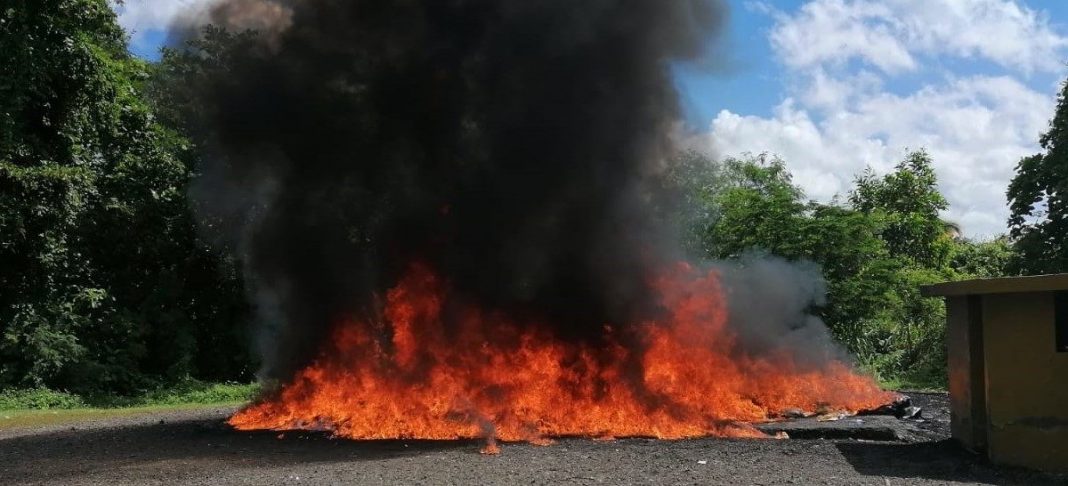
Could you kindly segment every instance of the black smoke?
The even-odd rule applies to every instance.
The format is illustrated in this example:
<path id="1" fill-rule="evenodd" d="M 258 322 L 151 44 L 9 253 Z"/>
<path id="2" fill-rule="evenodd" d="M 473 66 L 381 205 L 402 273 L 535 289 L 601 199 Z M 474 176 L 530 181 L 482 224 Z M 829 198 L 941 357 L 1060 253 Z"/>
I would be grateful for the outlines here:
<path id="1" fill-rule="evenodd" d="M 340 316 L 373 311 L 375 300 L 412 261 L 425 262 L 446 276 L 456 293 L 483 306 L 520 312 L 557 325 L 556 333 L 568 339 L 595 339 L 605 324 L 628 322 L 649 309 L 647 284 L 657 268 L 663 268 L 669 232 L 649 208 L 659 199 L 655 175 L 672 152 L 672 129 L 681 114 L 670 68 L 675 61 L 700 60 L 727 15 L 722 2 L 694 0 L 235 0 L 216 3 L 206 20 L 229 29 L 256 28 L 261 33 L 230 53 L 226 67 L 208 74 L 195 89 L 205 109 L 199 120 L 209 139 L 206 161 L 193 192 L 198 208 L 225 221 L 223 229 L 237 242 L 265 327 L 266 376 L 281 379 L 311 358 Z"/>

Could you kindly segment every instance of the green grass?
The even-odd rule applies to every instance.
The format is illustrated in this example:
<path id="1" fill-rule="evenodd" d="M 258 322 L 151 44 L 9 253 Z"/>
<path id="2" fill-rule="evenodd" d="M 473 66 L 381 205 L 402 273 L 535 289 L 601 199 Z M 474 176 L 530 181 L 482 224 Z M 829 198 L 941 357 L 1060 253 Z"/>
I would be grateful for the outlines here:
<path id="1" fill-rule="evenodd" d="M 90 408 L 39 410 L 0 410 L 0 431 L 7 429 L 69 424 L 104 419 L 108 419 L 160 412 L 183 410 L 193 410 L 208 407 L 213 407 L 229 405 L 238 405 L 243 402 L 217 403 L 213 404 L 195 403 L 119 408 Z"/>
<path id="2" fill-rule="evenodd" d="M 36 427 L 114 418 L 155 412 L 194 409 L 212 406 L 239 405 L 247 402 L 259 392 L 259 384 L 221 383 L 207 383 L 189 380 L 178 384 L 147 391 L 137 395 L 124 397 L 109 395 L 81 396 L 76 394 L 44 388 L 28 389 L 11 389 L 0 391 L 0 430 L 13 428 Z"/>
<path id="3" fill-rule="evenodd" d="M 194 380 L 187 380 L 178 384 L 146 391 L 132 396 L 98 395 L 81 395 L 44 388 L 28 389 L 11 389 L 0 391 L 0 411 L 19 410 L 61 410 L 158 407 L 185 405 L 204 405 L 248 402 L 259 390 L 258 384 L 223 383 L 207 383 Z"/>
<path id="4" fill-rule="evenodd" d="M 259 391 L 259 384 L 221 383 L 206 383 L 194 381 L 189 381 L 177 386 L 157 389 L 135 397 L 114 397 L 99 403 L 91 403 L 91 405 L 103 405 L 109 407 L 169 406 L 193 404 L 216 404 L 246 402 L 252 399 Z"/>
<path id="5" fill-rule="evenodd" d="M 901 374 L 894 376 L 885 376 L 878 373 L 873 373 L 881 387 L 888 390 L 928 392 L 938 392 L 947 390 L 946 374 L 937 370 L 928 369 L 908 374 Z"/>
<path id="6" fill-rule="evenodd" d="M 944 382 L 928 380 L 920 380 L 904 378 L 892 378 L 894 379 L 879 380 L 880 387 L 889 390 L 923 392 L 946 392 L 947 386 Z"/>
<path id="7" fill-rule="evenodd" d="M 947 390 L 947 379 L 944 369 L 936 366 L 917 367 L 917 370 L 910 373 L 881 373 L 879 368 L 876 364 L 860 362 L 857 366 L 858 370 L 873 377 L 884 390 L 904 390 L 924 392 L 939 392 Z"/>

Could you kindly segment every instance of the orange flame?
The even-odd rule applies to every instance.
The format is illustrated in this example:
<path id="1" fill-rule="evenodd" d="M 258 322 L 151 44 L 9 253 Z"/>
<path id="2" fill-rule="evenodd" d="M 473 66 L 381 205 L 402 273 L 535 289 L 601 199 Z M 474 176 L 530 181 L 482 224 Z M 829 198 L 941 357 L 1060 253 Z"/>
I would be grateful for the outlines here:
<path id="1" fill-rule="evenodd" d="M 490 440 L 484 453 L 496 453 L 496 440 L 546 443 L 550 437 L 573 436 L 602 438 L 639 436 L 672 439 L 706 436 L 762 437 L 749 423 L 765 421 L 790 408 L 855 410 L 875 407 L 890 401 L 893 395 L 880 389 L 870 377 L 859 375 L 847 364 L 836 361 L 805 369 L 795 364 L 788 349 L 751 355 L 739 347 L 727 324 L 725 301 L 716 272 L 700 273 L 683 264 L 653 285 L 666 312 L 665 318 L 633 327 L 632 335 L 618 335 L 606 325 L 607 346 L 564 343 L 539 326 L 521 326 L 507 316 L 470 307 L 448 310 L 449 328 L 443 315 L 447 293 L 443 281 L 425 266 L 415 265 L 387 295 L 383 319 L 371 325 L 339 324 L 327 350 L 274 396 L 239 411 L 228 422 L 238 429 L 329 429 L 338 437 L 358 439 L 450 439 L 484 437 Z"/>

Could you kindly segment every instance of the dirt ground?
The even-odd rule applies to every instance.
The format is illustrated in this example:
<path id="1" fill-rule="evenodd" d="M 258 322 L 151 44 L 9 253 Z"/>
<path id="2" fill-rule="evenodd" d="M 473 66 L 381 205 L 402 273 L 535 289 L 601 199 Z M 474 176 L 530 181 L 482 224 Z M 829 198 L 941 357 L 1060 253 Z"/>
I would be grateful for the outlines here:
<path id="1" fill-rule="evenodd" d="M 925 410 L 928 419 L 920 425 L 930 433 L 927 439 L 912 443 L 886 443 L 849 440 L 737 440 L 709 439 L 674 441 L 635 439 L 608 441 L 566 439 L 546 447 L 505 443 L 499 456 L 480 456 L 478 441 L 380 441 L 358 442 L 332 439 L 317 433 L 235 432 L 222 423 L 231 409 L 172 412 L 59 426 L 0 430 L 0 484 L 78 484 L 101 485 L 142 484 L 505 484 L 799 484 L 867 485 L 946 484 L 1068 484 L 1068 478 L 988 465 L 949 442 L 945 396 L 940 394 L 912 395 Z"/>

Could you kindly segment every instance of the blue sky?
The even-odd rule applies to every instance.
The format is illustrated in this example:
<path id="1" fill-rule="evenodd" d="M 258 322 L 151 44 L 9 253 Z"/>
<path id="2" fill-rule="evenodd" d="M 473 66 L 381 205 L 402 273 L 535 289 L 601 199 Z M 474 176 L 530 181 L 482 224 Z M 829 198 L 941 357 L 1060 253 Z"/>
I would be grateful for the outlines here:
<path id="1" fill-rule="evenodd" d="M 1007 210 L 1003 195 L 1017 159 L 1038 150 L 1036 141 L 1052 113 L 1058 86 L 1068 72 L 1068 2 L 1057 0 L 729 0 L 730 21 L 716 49 L 715 70 L 678 65 L 675 76 L 685 109 L 686 143 L 719 157 L 768 151 L 782 157 L 810 198 L 827 201 L 848 191 L 854 175 L 869 167 L 879 172 L 887 171 L 911 149 L 925 148 L 933 157 L 943 190 L 951 206 L 944 216 L 960 223 L 969 237 L 988 237 L 1004 232 Z M 121 22 L 131 34 L 131 52 L 153 60 L 166 36 L 166 27 L 176 16 L 196 10 L 212 0 L 128 0 L 118 10 Z"/>
<path id="2" fill-rule="evenodd" d="M 732 112 L 767 117 L 785 97 L 789 74 L 775 56 L 767 37 L 775 24 L 774 18 L 755 6 L 760 3 L 749 0 L 729 0 L 731 20 L 723 41 L 731 58 L 726 70 L 710 73 L 692 69 L 678 69 L 678 86 L 687 106 L 687 121 L 703 127 L 709 123 L 721 109 L 726 109 Z M 1068 1 L 1056 0 L 1030 0 L 1015 3 L 1046 13 L 1050 18 L 1050 24 L 1059 32 L 1068 36 Z M 989 62 L 963 62 L 953 59 L 936 59 L 947 71 L 963 74 L 998 70 L 997 64 Z M 926 73 L 893 80 L 886 89 L 902 94 L 916 89 L 935 74 Z M 796 12 L 807 0 L 778 0 L 765 3 L 785 12 Z M 1060 77 L 1042 73 L 1032 80 L 1034 85 L 1055 85 L 1061 81 Z"/>
<path id="3" fill-rule="evenodd" d="M 705 127 L 720 110 L 727 109 L 733 112 L 764 116 L 770 116 L 773 107 L 782 100 L 782 72 L 774 57 L 766 35 L 774 23 L 770 16 L 753 8 L 746 7 L 747 0 L 730 0 L 730 20 L 721 42 L 721 51 L 727 55 L 724 68 L 715 72 L 703 72 L 697 69 L 677 69 L 678 86 L 687 110 L 687 122 Z M 803 3 L 799 0 L 788 0 L 777 3 L 781 8 L 792 9 Z"/>

